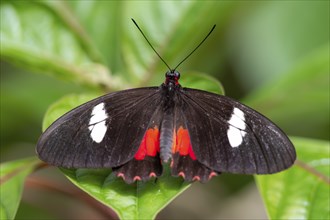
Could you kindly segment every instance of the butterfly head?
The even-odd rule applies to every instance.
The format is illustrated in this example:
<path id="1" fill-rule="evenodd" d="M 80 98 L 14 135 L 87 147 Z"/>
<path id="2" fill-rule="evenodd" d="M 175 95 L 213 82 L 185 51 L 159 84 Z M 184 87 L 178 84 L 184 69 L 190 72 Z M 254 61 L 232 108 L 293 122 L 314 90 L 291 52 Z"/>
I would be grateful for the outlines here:
<path id="1" fill-rule="evenodd" d="M 169 70 L 171 71 L 167 71 L 165 75 L 166 78 L 165 83 L 167 85 L 179 85 L 180 73 L 176 70 Z"/>

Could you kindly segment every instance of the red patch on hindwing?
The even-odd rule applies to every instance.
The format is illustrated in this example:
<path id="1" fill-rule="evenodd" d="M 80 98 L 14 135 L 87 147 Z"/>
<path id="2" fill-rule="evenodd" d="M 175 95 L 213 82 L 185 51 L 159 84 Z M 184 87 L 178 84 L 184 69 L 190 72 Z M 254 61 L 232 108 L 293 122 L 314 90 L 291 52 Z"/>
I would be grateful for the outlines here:
<path id="1" fill-rule="evenodd" d="M 153 128 L 149 128 L 145 133 L 137 151 L 135 154 L 134 158 L 121 166 L 112 168 L 112 169 L 116 176 L 121 177 L 126 183 L 130 184 L 137 181 L 146 181 L 151 178 L 160 176 L 162 173 L 163 167 L 162 169 L 161 161 L 159 156 L 160 146 L 160 140 L 159 142 L 160 135 L 158 127 L 154 126 Z"/>
<path id="2" fill-rule="evenodd" d="M 152 178 L 156 178 L 162 174 L 163 169 L 160 157 L 160 133 L 159 129 L 157 126 L 147 129 L 140 143 L 140 145 L 133 159 L 121 166 L 113 168 L 114 174 L 121 178 L 128 184 L 138 181 L 146 181 Z M 181 125 L 177 130 L 173 132 L 172 156 L 171 167 L 171 175 L 181 177 L 189 182 L 194 181 L 206 182 L 219 173 L 202 164 L 198 161 L 193 150 L 188 130 Z"/>
<path id="3" fill-rule="evenodd" d="M 213 176 L 217 176 L 218 172 L 214 171 L 202 164 L 198 161 L 192 147 L 190 136 L 188 130 L 181 125 L 173 135 L 172 156 L 172 160 L 170 165 L 171 169 L 171 174 L 174 176 L 179 176 L 189 182 L 194 181 L 206 182 L 210 180 Z"/>
<path id="4" fill-rule="evenodd" d="M 159 138 L 160 136 L 159 129 L 156 127 L 152 128 L 149 128 L 146 132 L 142 140 L 138 150 L 134 157 L 137 160 L 142 160 L 147 156 L 155 157 L 160 150 L 160 143 Z"/>
<path id="5" fill-rule="evenodd" d="M 196 157 L 191 145 L 189 133 L 187 129 L 185 129 L 181 126 L 180 126 L 176 133 L 176 134 L 173 138 L 172 153 L 174 154 L 178 152 L 181 156 L 184 156 L 189 155 L 192 160 L 196 160 Z"/>

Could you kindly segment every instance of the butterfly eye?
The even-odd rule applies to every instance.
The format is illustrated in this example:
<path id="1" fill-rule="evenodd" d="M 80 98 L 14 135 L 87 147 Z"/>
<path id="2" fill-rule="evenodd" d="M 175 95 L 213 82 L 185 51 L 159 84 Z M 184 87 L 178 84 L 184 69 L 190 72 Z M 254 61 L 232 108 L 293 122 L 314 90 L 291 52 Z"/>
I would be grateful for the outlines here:
<path id="1" fill-rule="evenodd" d="M 174 78 L 177 80 L 181 79 L 180 78 L 180 73 L 179 72 L 175 70 L 174 73 Z"/>
<path id="2" fill-rule="evenodd" d="M 165 75 L 166 77 L 166 79 L 171 80 L 175 79 L 174 78 L 174 73 L 172 69 L 171 71 L 167 71 Z"/>

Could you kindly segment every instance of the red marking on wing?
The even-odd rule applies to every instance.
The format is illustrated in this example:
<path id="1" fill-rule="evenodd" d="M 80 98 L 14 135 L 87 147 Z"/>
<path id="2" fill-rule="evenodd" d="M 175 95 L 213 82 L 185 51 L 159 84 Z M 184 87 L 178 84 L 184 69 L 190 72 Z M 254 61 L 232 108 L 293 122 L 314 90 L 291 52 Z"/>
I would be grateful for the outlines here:
<path id="1" fill-rule="evenodd" d="M 139 176 L 135 176 L 133 179 L 133 181 L 141 181 L 141 177 Z"/>
<path id="2" fill-rule="evenodd" d="M 200 177 L 198 176 L 194 176 L 192 180 L 195 181 L 200 181 Z"/>
<path id="3" fill-rule="evenodd" d="M 217 176 L 217 173 L 213 171 L 209 174 L 208 180 L 209 178 L 209 181 L 212 177 Z"/>
<path id="4" fill-rule="evenodd" d="M 124 181 L 125 179 L 125 175 L 123 173 L 119 173 L 118 172 L 117 177 L 121 177 Z"/>
<path id="5" fill-rule="evenodd" d="M 177 132 L 173 139 L 172 153 L 175 154 L 173 153 L 179 152 L 180 155 L 184 156 L 188 155 L 190 156 L 192 160 L 196 160 L 196 157 L 194 152 L 193 151 L 192 146 L 190 141 L 190 137 L 187 129 L 185 129 L 182 127 L 180 127 Z"/>
<path id="6" fill-rule="evenodd" d="M 153 172 L 152 171 L 149 175 L 149 177 L 156 177 L 156 174 Z"/>
<path id="7" fill-rule="evenodd" d="M 147 130 L 143 139 L 136 154 L 135 155 L 135 159 L 138 160 L 142 160 L 146 157 L 144 156 L 151 156 L 153 157 L 157 155 L 157 154 L 160 150 L 159 134 L 159 130 L 156 126 L 155 128 L 151 128 Z"/>

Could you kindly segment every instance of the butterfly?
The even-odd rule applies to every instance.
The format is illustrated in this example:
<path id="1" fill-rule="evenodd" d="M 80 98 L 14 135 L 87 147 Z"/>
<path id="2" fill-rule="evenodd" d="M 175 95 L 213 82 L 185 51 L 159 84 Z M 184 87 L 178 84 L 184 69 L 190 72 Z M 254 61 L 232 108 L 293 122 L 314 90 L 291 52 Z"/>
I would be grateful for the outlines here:
<path id="1" fill-rule="evenodd" d="M 242 174 L 269 174 L 279 172 L 291 166 L 296 158 L 295 148 L 284 132 L 266 117 L 247 106 L 231 98 L 201 90 L 182 87 L 179 82 L 180 74 L 176 69 L 185 60 L 202 44 L 211 33 L 215 27 L 214 25 L 210 32 L 196 48 L 181 62 L 173 69 L 169 68 L 165 75 L 165 81 L 159 87 L 148 87 L 131 89 L 110 93 L 83 104 L 63 115 L 47 128 L 38 141 L 36 151 L 40 159 L 51 165 L 68 168 L 109 168 L 127 183 L 138 181 L 145 181 L 162 175 L 164 164 L 169 163 L 172 176 L 182 176 L 187 182 L 197 181 L 206 182 L 215 176 L 223 172 Z M 164 63 L 169 67 L 152 46 L 136 22 L 132 19 L 135 24 L 152 48 Z"/>

